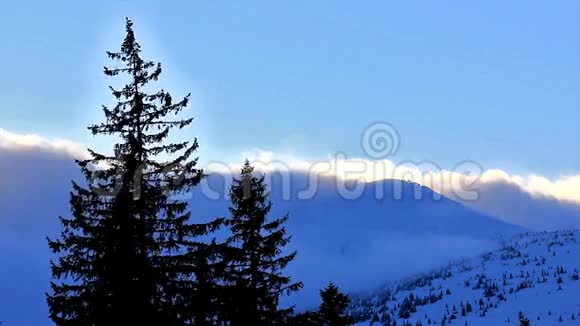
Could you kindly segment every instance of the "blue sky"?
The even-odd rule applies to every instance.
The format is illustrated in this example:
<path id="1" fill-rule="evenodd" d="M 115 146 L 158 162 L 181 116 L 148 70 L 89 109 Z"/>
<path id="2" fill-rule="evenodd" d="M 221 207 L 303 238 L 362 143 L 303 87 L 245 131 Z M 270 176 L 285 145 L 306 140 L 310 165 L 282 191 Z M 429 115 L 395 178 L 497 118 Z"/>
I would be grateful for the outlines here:
<path id="1" fill-rule="evenodd" d="M 2 74 L 0 81 L 0 127 L 18 133 L 36 133 L 46 137 L 62 137 L 104 148 L 108 144 L 90 137 L 84 126 L 101 119 L 100 104 L 112 104 L 102 72 L 106 50 L 117 50 L 123 35 L 123 16 L 133 17 L 146 56 L 164 63 L 163 85 L 177 95 L 193 92 L 193 113 L 197 119 L 191 134 L 199 137 L 204 158 L 218 160 L 229 154 L 257 148 L 319 159 L 338 151 L 354 156 L 363 156 L 359 141 L 364 127 L 376 121 L 388 121 L 399 130 L 402 145 L 395 160 L 431 160 L 445 168 L 465 159 L 475 160 L 487 168 L 502 168 L 518 173 L 536 173 L 553 176 L 580 172 L 579 128 L 580 114 L 580 3 L 571 1 L 487 1 L 464 3 L 456 1 L 355 2 L 351 1 L 253 1 L 237 2 L 199 1 L 101 1 L 97 2 L 61 1 L 11 1 L 0 4 L 0 27 Z"/>

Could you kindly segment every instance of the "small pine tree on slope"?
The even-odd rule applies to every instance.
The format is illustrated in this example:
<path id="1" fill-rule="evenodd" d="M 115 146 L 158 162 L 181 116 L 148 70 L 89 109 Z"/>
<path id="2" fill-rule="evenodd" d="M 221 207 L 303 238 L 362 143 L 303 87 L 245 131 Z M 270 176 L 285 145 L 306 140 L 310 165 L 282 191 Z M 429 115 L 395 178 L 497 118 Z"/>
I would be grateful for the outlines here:
<path id="1" fill-rule="evenodd" d="M 117 102 L 113 109 L 103 108 L 107 121 L 88 127 L 94 135 L 115 136 L 119 141 L 114 147 L 112 157 L 89 150 L 91 158 L 77 161 L 86 180 L 83 184 L 74 183 L 70 201 L 72 217 L 60 219 L 63 230 L 58 238 L 49 240 L 49 246 L 56 256 L 51 265 L 53 280 L 47 298 L 50 316 L 56 325 L 89 325 L 93 326 L 126 325 L 190 325 L 198 318 L 210 320 L 211 316 L 196 317 L 192 301 L 200 289 L 195 275 L 201 272 L 193 258 L 199 259 L 201 250 L 208 251 L 212 246 L 198 241 L 196 237 L 205 234 L 218 227 L 222 221 L 218 220 L 203 224 L 191 224 L 186 201 L 179 198 L 202 180 L 202 171 L 196 168 L 198 158 L 191 158 L 199 146 L 197 141 L 174 143 L 165 141 L 172 129 L 186 127 L 193 120 L 174 117 L 188 105 L 188 96 L 176 102 L 165 90 L 149 93 L 149 83 L 157 80 L 161 73 L 161 65 L 141 59 L 141 49 L 135 38 L 132 21 L 126 20 L 126 36 L 119 52 L 108 52 L 108 57 L 119 65 L 103 71 L 110 77 L 124 75 L 129 82 L 120 89 L 109 87 Z M 161 160 L 161 154 L 170 161 Z"/>
<path id="2" fill-rule="evenodd" d="M 263 176 L 258 177 L 254 175 L 254 169 L 247 160 L 241 170 L 240 179 L 234 178 L 229 194 L 231 199 L 230 216 L 226 221 L 231 231 L 231 236 L 228 241 L 230 248 L 230 252 L 227 256 L 229 262 L 228 266 L 229 300 L 227 314 L 232 326 L 244 326 L 248 325 L 261 326 L 277 324 L 284 319 L 289 311 L 279 310 L 278 305 L 280 296 L 299 290 L 302 286 L 302 282 L 292 282 L 290 277 L 282 274 L 283 269 L 296 257 L 296 251 L 283 255 L 284 247 L 290 242 L 290 237 L 286 235 L 284 224 L 287 220 L 287 216 L 275 219 L 269 219 L 268 215 L 271 209 L 267 187 Z"/>
<path id="3" fill-rule="evenodd" d="M 519 314 L 519 325 L 522 326 L 529 326 L 530 324 L 530 322 L 528 318 L 521 312 Z"/>
<path id="4" fill-rule="evenodd" d="M 353 319 L 344 313 L 349 304 L 350 300 L 348 296 L 340 292 L 339 288 L 335 284 L 331 283 L 319 292 L 322 300 L 318 312 L 320 324 L 324 326 L 344 326 L 353 325 L 354 323 Z"/>

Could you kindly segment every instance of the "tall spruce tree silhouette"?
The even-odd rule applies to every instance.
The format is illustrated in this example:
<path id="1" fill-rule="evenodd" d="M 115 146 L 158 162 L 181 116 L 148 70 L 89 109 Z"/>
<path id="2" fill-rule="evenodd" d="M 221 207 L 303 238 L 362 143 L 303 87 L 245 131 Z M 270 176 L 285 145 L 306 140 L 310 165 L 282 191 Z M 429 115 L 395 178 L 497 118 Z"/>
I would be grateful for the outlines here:
<path id="1" fill-rule="evenodd" d="M 230 286 L 227 295 L 229 302 L 227 310 L 229 322 L 234 326 L 243 326 L 250 325 L 257 326 L 276 325 L 286 318 L 290 311 L 279 309 L 278 305 L 280 296 L 299 290 L 302 286 L 301 282 L 292 282 L 290 277 L 283 275 L 283 269 L 296 257 L 296 252 L 284 254 L 283 250 L 290 240 L 285 231 L 284 224 L 287 220 L 287 216 L 274 219 L 268 219 L 268 214 L 272 208 L 264 176 L 258 177 L 254 175 L 254 169 L 247 160 L 241 170 L 240 179 L 234 178 L 230 191 L 231 205 L 230 210 L 231 216 L 225 220 L 232 234 L 228 241 L 231 250 L 227 257 L 229 263 L 227 273 Z"/>
<path id="2" fill-rule="evenodd" d="M 107 52 L 108 57 L 119 65 L 104 69 L 104 73 L 109 77 L 122 76 L 129 82 L 121 88 L 109 87 L 117 102 L 113 109 L 103 107 L 105 122 L 90 126 L 89 130 L 95 135 L 115 136 L 121 141 L 114 145 L 112 156 L 105 155 L 89 150 L 92 158 L 77 161 L 86 179 L 83 184 L 73 182 L 70 200 L 72 218 L 59 217 L 63 229 L 58 239 L 48 239 L 50 248 L 57 256 L 51 263 L 53 280 L 47 298 L 50 316 L 56 325 L 84 325 L 99 326 L 122 325 L 178 325 L 201 324 L 210 320 L 212 297 L 204 292 L 213 289 L 212 279 L 205 275 L 211 271 L 212 244 L 200 242 L 198 237 L 214 230 L 223 222 L 217 219 L 208 223 L 191 224 L 187 203 L 183 196 L 204 177 L 202 171 L 196 167 L 198 159 L 192 157 L 198 147 L 197 139 L 188 142 L 170 143 L 166 140 L 172 129 L 187 127 L 193 119 L 180 119 L 177 115 L 187 106 L 189 95 L 175 102 L 169 93 L 163 90 L 152 92 L 151 82 L 158 80 L 162 70 L 160 64 L 142 59 L 140 46 L 136 41 L 131 20 L 126 19 L 126 35 L 119 52 Z"/>

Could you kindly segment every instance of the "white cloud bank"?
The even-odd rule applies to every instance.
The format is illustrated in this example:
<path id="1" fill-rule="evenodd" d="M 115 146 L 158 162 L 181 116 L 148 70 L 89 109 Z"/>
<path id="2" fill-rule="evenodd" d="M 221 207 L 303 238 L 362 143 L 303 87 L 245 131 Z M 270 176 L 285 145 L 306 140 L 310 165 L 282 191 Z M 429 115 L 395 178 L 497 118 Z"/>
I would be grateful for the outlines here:
<path id="1" fill-rule="evenodd" d="M 315 161 L 309 161 L 296 156 L 255 149 L 241 154 L 240 162 L 246 157 L 255 164 L 257 169 L 268 172 L 277 171 L 302 171 L 308 173 L 332 176 L 342 180 L 360 180 L 366 182 L 373 182 L 388 179 L 398 179 L 411 181 L 423 185 L 443 194 L 466 201 L 478 200 L 478 194 L 477 189 L 488 185 L 500 183 L 515 186 L 534 197 L 545 197 L 562 201 L 580 204 L 580 174 L 574 175 L 564 175 L 554 179 L 536 174 L 532 174 L 525 176 L 517 175 L 498 169 L 485 169 L 475 161 L 465 161 L 458 163 L 453 169 L 442 169 L 434 162 L 429 161 L 413 162 L 409 161 L 395 162 L 387 159 L 383 160 L 371 160 L 360 158 L 348 158 L 343 154 L 338 154 L 325 160 Z M 237 172 L 241 164 L 228 162 L 214 162 L 207 164 L 207 169 L 212 172 L 233 173 Z"/>
<path id="2" fill-rule="evenodd" d="M 442 169 L 434 162 L 427 161 L 415 162 L 406 161 L 396 162 L 389 160 L 370 160 L 362 158 L 348 158 L 343 154 L 337 154 L 324 160 L 312 161 L 293 155 L 255 149 L 240 154 L 238 163 L 233 160 L 206 162 L 205 167 L 208 172 L 237 173 L 244 158 L 249 158 L 258 170 L 269 172 L 273 171 L 282 172 L 300 171 L 315 175 L 333 176 L 340 180 L 359 180 L 371 182 L 387 179 L 399 179 L 412 181 L 454 198 L 469 201 L 478 200 L 477 189 L 487 185 L 499 183 L 512 185 L 535 197 L 547 197 L 562 201 L 580 204 L 580 174 L 563 176 L 553 179 L 535 174 L 525 176 L 515 175 L 499 169 L 485 169 L 474 161 L 461 162 L 451 169 Z M 83 158 L 89 156 L 84 145 L 65 139 L 49 139 L 33 134 L 20 135 L 0 128 L 0 151 L 44 151 L 73 158 Z"/>
<path id="3" fill-rule="evenodd" d="M 0 150 L 7 151 L 37 150 L 50 152 L 56 154 L 63 154 L 72 158 L 80 158 L 87 157 L 88 153 L 83 145 L 64 139 L 47 139 L 35 134 L 30 134 L 22 135 L 10 132 L 4 129 L 0 128 Z"/>

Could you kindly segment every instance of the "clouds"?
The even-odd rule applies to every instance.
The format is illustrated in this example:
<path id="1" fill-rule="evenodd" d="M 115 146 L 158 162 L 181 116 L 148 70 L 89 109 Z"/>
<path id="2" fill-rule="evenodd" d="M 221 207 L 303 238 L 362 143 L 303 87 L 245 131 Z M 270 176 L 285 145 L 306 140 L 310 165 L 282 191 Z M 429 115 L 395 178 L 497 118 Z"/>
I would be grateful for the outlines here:
<path id="1" fill-rule="evenodd" d="M 558 200 L 571 202 L 580 203 L 580 175 L 567 175 L 552 179 L 539 175 L 533 174 L 525 177 L 514 175 L 509 175 L 507 172 L 499 170 L 492 170 L 485 173 L 482 179 L 482 183 L 487 185 L 500 182 L 515 185 L 534 196 L 538 196 L 551 197 Z"/>
<path id="2" fill-rule="evenodd" d="M 0 295 L 0 313 L 3 322 L 12 325 L 49 325 L 48 314 L 44 293 L 47 289 L 50 275 L 46 236 L 59 233 L 57 221 L 58 216 L 67 214 L 68 193 L 71 179 L 78 177 L 78 172 L 71 158 L 84 155 L 83 147 L 65 140 L 47 140 L 35 135 L 19 135 L 0 129 L 0 253 L 0 265 L 2 269 L 0 280 L 0 292 L 8 295 Z"/>
<path id="3" fill-rule="evenodd" d="M 258 170 L 275 173 L 283 178 L 290 175 L 294 171 L 302 172 L 314 179 L 323 176 L 334 178 L 339 182 L 354 180 L 372 182 L 387 179 L 408 180 L 430 188 L 444 195 L 482 212 L 516 224 L 536 228 L 554 228 L 580 225 L 580 175 L 567 175 L 552 179 L 536 174 L 524 176 L 511 174 L 500 169 L 485 169 L 475 161 L 463 161 L 448 169 L 444 169 L 435 162 L 426 160 L 417 162 L 412 161 L 372 160 L 361 158 L 349 158 L 343 153 L 339 153 L 322 160 L 309 160 L 296 155 L 253 149 L 230 157 L 225 160 L 201 160 L 207 172 L 215 172 L 229 175 L 237 173 L 244 158 L 249 158 Z M 49 187 L 48 180 L 54 176 L 53 182 L 59 182 L 55 175 L 61 174 L 72 175 L 73 170 L 65 172 L 63 166 L 69 164 L 70 158 L 84 158 L 88 156 L 84 146 L 66 139 L 46 139 L 37 135 L 20 135 L 0 128 L 0 191 L 5 192 L 8 184 L 14 187 L 35 186 L 35 182 L 41 180 L 43 185 Z M 43 162 L 32 167 L 32 162 Z"/>
<path id="4" fill-rule="evenodd" d="M 227 161 L 205 161 L 206 170 L 213 172 L 236 172 L 241 165 L 242 158 L 249 158 L 261 171 L 302 171 L 336 177 L 345 180 L 355 179 L 370 182 L 386 179 L 399 179 L 413 181 L 442 193 L 461 199 L 462 195 L 469 196 L 474 194 L 470 191 L 479 188 L 494 188 L 490 185 L 500 184 L 516 187 L 534 197 L 547 197 L 566 202 L 580 203 L 580 175 L 566 175 L 553 179 L 535 174 L 526 176 L 514 175 L 499 169 L 486 170 L 476 162 L 470 161 L 460 162 L 450 170 L 443 169 L 434 162 L 428 160 L 417 162 L 408 161 L 396 162 L 389 160 L 370 160 L 362 158 L 349 158 L 344 154 L 338 153 L 323 160 L 312 161 L 293 155 L 257 149 L 240 153 L 237 163 L 234 158 Z M 84 145 L 65 139 L 47 139 L 35 134 L 20 135 L 0 128 L 0 152 L 43 152 L 58 156 L 73 158 L 84 158 L 89 156 Z"/>
<path id="5" fill-rule="evenodd" d="M 396 179 L 409 180 L 431 188 L 439 192 L 457 197 L 468 196 L 475 190 L 495 184 L 502 184 L 516 187 L 534 197 L 548 197 L 556 200 L 580 204 L 580 175 L 567 175 L 552 179 L 536 174 L 532 174 L 527 176 L 515 175 L 499 169 L 486 169 L 476 162 L 467 160 L 459 162 L 450 169 L 444 169 L 435 162 L 427 160 L 415 161 L 370 160 L 362 158 L 348 158 L 344 153 L 338 153 L 324 160 L 310 161 L 294 155 L 281 154 L 270 151 L 255 149 L 251 151 L 242 152 L 241 156 L 248 158 L 256 164 L 258 168 L 264 171 L 285 170 L 298 170 L 332 176 L 346 180 L 356 179 L 371 182 L 387 179 Z M 213 162 L 207 167 L 213 171 L 228 171 L 236 170 L 240 163 Z"/>
<path id="6" fill-rule="evenodd" d="M 395 162 L 391 160 L 370 160 L 362 158 L 348 158 L 344 153 L 338 153 L 323 160 L 312 161 L 294 155 L 254 149 L 223 161 L 215 160 L 211 161 L 205 160 L 206 171 L 230 174 L 237 173 L 244 157 L 249 158 L 260 171 L 275 172 L 280 175 L 294 171 L 304 172 L 313 176 L 325 175 L 342 181 L 359 180 L 370 182 L 387 179 L 409 180 L 428 187 L 447 196 L 479 210 L 522 225 L 531 224 L 538 227 L 545 224 L 538 222 L 539 214 L 552 215 L 546 208 L 539 210 L 513 210 L 521 201 L 549 203 L 551 208 L 566 207 L 566 226 L 580 219 L 576 214 L 576 206 L 580 204 L 580 175 L 567 175 L 552 179 L 536 174 L 526 176 L 514 175 L 499 169 L 485 169 L 474 161 L 459 162 L 456 166 L 450 169 L 443 169 L 436 162 L 426 161 L 415 162 L 409 161 Z M 0 158 L 4 167 L 0 175 L 4 189 L 8 183 L 16 187 L 14 176 L 18 174 L 20 182 L 24 180 L 39 180 L 31 177 L 31 168 L 24 171 L 11 171 L 8 165 L 24 167 L 35 161 L 34 155 L 42 155 L 46 158 L 50 156 L 52 162 L 74 158 L 87 158 L 88 154 L 84 146 L 66 139 L 47 139 L 35 134 L 21 135 L 0 128 Z M 47 175 L 55 173 L 50 172 L 51 164 L 44 163 L 45 167 L 35 166 L 33 174 L 37 175 L 38 169 L 43 169 Z M 535 222 L 526 221 L 525 214 L 535 217 Z M 508 192 L 513 196 L 503 197 L 497 194 Z M 562 217 L 561 211 L 558 217 L 548 218 L 554 221 Z"/>
<path id="7" fill-rule="evenodd" d="M 258 170 L 284 175 L 289 175 L 291 171 L 301 171 L 313 177 L 322 175 L 336 178 L 336 183 L 346 183 L 352 180 L 361 180 L 365 182 L 372 182 L 388 179 L 408 180 L 427 187 L 479 211 L 511 223 L 534 229 L 580 228 L 580 175 L 567 175 L 552 179 L 538 174 L 533 174 L 525 176 L 517 175 L 498 169 L 485 169 L 475 161 L 462 161 L 450 169 L 443 169 L 435 162 L 425 160 L 417 162 L 409 161 L 395 162 L 391 160 L 371 160 L 360 158 L 349 158 L 341 152 L 324 160 L 310 161 L 297 156 L 255 149 L 242 153 L 237 163 L 225 162 L 212 162 L 206 166 L 209 171 L 224 173 L 237 173 L 243 158 L 247 157 L 255 164 Z"/>
<path id="8" fill-rule="evenodd" d="M 78 158 L 87 157 L 88 154 L 82 145 L 66 139 L 54 139 L 50 140 L 34 134 L 30 134 L 22 135 L 13 133 L 1 128 L 0 129 L 0 151 L 38 151 L 49 152 L 58 155 L 63 155 L 72 158 Z"/>
<path id="9" fill-rule="evenodd" d="M 525 191 L 515 183 L 511 183 L 499 180 L 493 182 L 478 184 L 477 189 L 480 195 L 478 201 L 462 202 L 467 206 L 481 212 L 515 224 L 524 226 L 534 230 L 549 230 L 567 228 L 576 228 L 580 227 L 580 207 L 578 203 L 574 201 L 570 201 L 560 200 L 555 197 L 542 194 L 533 194 L 529 191 Z"/>

